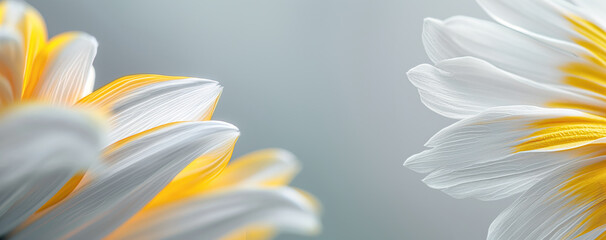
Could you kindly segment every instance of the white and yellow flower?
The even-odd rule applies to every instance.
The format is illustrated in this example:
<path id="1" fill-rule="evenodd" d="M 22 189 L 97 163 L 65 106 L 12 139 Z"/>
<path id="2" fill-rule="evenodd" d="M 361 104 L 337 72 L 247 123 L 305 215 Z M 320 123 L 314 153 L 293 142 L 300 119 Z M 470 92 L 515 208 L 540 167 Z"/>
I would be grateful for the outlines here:
<path id="1" fill-rule="evenodd" d="M 92 63 L 96 53 L 97 43 L 93 37 L 79 32 L 63 33 L 48 40 L 44 21 L 35 9 L 20 1 L 0 2 L 0 237 L 14 239 L 266 239 L 278 230 L 307 234 L 319 230 L 318 206 L 310 195 L 287 186 L 292 177 L 299 171 L 299 166 L 293 155 L 283 150 L 270 149 L 248 154 L 228 165 L 239 131 L 234 125 L 210 119 L 222 90 L 217 82 L 205 79 L 154 75 L 134 75 L 121 78 L 93 92 L 94 74 Z"/>
<path id="2" fill-rule="evenodd" d="M 521 193 L 520 197 L 493 222 L 488 233 L 488 239 L 583 239 L 606 238 L 606 121 L 606 2 L 597 0 L 477 0 L 482 8 L 498 23 L 460 16 L 445 20 L 427 19 L 424 25 L 423 42 L 433 65 L 425 64 L 413 68 L 408 74 L 410 81 L 418 88 L 422 101 L 427 107 L 444 116 L 460 120 L 439 132 L 426 143 L 428 149 L 409 158 L 404 165 L 418 172 L 428 174 L 423 181 L 430 187 L 439 189 L 456 198 L 475 198 L 483 200 L 495 200 Z"/>

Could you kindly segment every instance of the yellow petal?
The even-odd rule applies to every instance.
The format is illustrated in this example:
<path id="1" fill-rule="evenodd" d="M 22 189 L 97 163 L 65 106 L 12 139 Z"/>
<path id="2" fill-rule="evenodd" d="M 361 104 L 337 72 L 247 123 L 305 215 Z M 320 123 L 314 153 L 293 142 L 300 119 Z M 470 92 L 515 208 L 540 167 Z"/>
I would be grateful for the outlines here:
<path id="1" fill-rule="evenodd" d="M 199 189 L 194 189 L 194 191 L 202 191 L 205 189 L 215 189 L 240 185 L 250 185 L 274 187 L 288 185 L 301 168 L 294 155 L 287 151 L 279 149 L 266 149 L 247 154 L 233 161 L 220 176 L 207 186 L 199 186 Z"/>
<path id="2" fill-rule="evenodd" d="M 36 211 L 40 212 L 56 204 L 67 197 L 68 196 L 73 192 L 79 184 L 83 178 L 85 174 L 83 171 L 82 173 L 78 173 L 72 177 L 69 181 L 65 183 L 61 189 L 50 199 L 41 207 Z"/>
<path id="3" fill-rule="evenodd" d="M 46 26 L 42 17 L 38 11 L 23 1 L 4 1 L 0 3 L 0 27 L 9 31 L 16 31 L 21 39 L 21 55 L 20 59 L 21 63 L 18 65 L 19 71 L 9 77 L 5 75 L 12 83 L 14 90 L 14 95 L 17 99 L 21 94 L 23 89 L 29 78 L 36 53 L 44 46 L 47 36 Z"/>
<path id="4" fill-rule="evenodd" d="M 223 238 L 223 240 L 260 240 L 269 239 L 273 238 L 275 234 L 275 230 L 272 228 L 268 226 L 252 226 L 244 229 L 239 230 Z"/>
<path id="5" fill-rule="evenodd" d="M 30 78 L 23 93 L 23 99 L 36 99 L 61 104 L 73 104 L 82 97 L 89 87 L 90 71 L 92 66 L 92 62 L 96 54 L 97 44 L 96 40 L 91 36 L 85 33 L 69 32 L 54 36 L 50 41 L 37 55 L 31 71 Z"/>
<path id="6" fill-rule="evenodd" d="M 251 153 L 237 159 L 232 163 L 216 178 L 214 178 L 218 172 L 212 175 L 212 178 L 201 178 L 197 172 L 203 172 L 198 169 L 207 169 L 211 167 L 205 165 L 212 161 L 200 159 L 193 163 L 181 172 L 169 186 L 146 207 L 150 208 L 177 201 L 205 193 L 209 191 L 225 188 L 239 186 L 256 186 L 275 187 L 287 185 L 298 172 L 300 168 L 298 163 L 295 158 L 291 153 L 284 150 L 276 149 L 268 149 Z M 229 157 L 221 163 L 227 164 Z M 221 171 L 226 166 L 221 165 Z"/>
<path id="7" fill-rule="evenodd" d="M 599 139 L 606 137 L 606 118 L 587 114 L 586 116 L 563 117 L 559 118 L 541 120 L 533 123 L 528 126 L 529 129 L 537 129 L 537 131 L 522 139 L 522 142 L 516 146 L 516 152 L 536 150 L 546 150 L 565 149 L 583 145 Z"/>
<path id="8" fill-rule="evenodd" d="M 182 200 L 193 195 L 196 192 L 191 190 L 196 188 L 196 186 L 205 185 L 220 174 L 227 165 L 233 152 L 234 144 L 233 144 L 225 149 L 221 149 L 213 153 L 201 157 L 195 160 L 185 168 L 157 195 L 145 207 L 142 211 L 165 204 Z"/>
<path id="9" fill-rule="evenodd" d="M 576 206 L 585 206 L 583 209 L 583 218 L 570 233 L 576 232 L 582 230 L 577 236 L 573 236 L 573 238 L 590 232 L 598 228 L 606 225 L 606 195 L 604 189 L 606 182 L 606 161 L 601 161 L 581 168 L 576 171 L 563 186 L 559 191 L 566 194 L 566 198 L 571 199 L 567 206 L 573 208 Z M 600 239 L 606 237 L 606 234 L 602 234 Z"/>

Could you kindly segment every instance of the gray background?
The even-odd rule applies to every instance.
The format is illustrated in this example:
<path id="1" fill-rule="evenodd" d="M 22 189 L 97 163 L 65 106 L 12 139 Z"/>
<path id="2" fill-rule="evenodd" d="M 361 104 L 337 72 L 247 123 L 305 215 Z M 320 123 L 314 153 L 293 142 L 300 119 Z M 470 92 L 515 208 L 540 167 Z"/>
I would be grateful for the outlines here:
<path id="1" fill-rule="evenodd" d="M 292 184 L 316 195 L 324 204 L 324 230 L 318 239 L 483 239 L 491 220 L 511 201 L 487 202 L 454 199 L 421 183 L 422 176 L 402 167 L 404 158 L 423 149 L 422 145 L 431 135 L 452 121 L 431 112 L 420 103 L 415 88 L 405 79 L 405 72 L 413 66 L 427 61 L 421 42 L 422 18 L 429 17 L 445 18 L 454 15 L 466 15 L 487 18 L 473 0 L 226 0 L 207 1 L 193 0 L 171 1 L 162 0 L 100 1 L 65 0 L 31 0 L 31 4 L 39 9 L 47 21 L 51 35 L 70 30 L 85 31 L 95 36 L 101 44 L 96 62 L 97 88 L 120 76 L 136 73 L 195 76 L 218 80 L 225 88 L 214 118 L 230 122 L 241 128 L 242 135 L 238 143 L 235 156 L 265 147 L 282 147 L 294 152 L 304 164 L 304 170 Z M 280 239 L 298 239 L 302 237 L 281 234 Z"/>

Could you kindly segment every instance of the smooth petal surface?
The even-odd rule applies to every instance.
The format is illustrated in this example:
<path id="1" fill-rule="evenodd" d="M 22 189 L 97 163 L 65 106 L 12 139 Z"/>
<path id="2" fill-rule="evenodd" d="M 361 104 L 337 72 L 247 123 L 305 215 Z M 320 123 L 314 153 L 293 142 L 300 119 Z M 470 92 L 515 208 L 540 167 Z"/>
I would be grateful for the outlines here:
<path id="1" fill-rule="evenodd" d="M 106 154 L 106 163 L 110 166 L 88 184 L 75 192 L 61 203 L 40 214 L 37 218 L 12 235 L 13 239 L 34 239 L 38 238 L 55 239 L 98 239 L 108 234 L 127 220 L 143 207 L 175 177 L 178 173 L 194 160 L 206 154 L 224 150 L 230 151 L 239 134 L 237 128 L 227 123 L 212 121 L 204 122 L 185 122 L 164 125 L 131 137 L 109 147 Z"/>
<path id="2" fill-rule="evenodd" d="M 604 115 L 603 106 L 606 105 L 606 101 L 596 99 L 545 84 L 535 82 L 499 69 L 480 59 L 469 57 L 463 57 L 437 62 L 435 67 L 427 64 L 419 65 L 408 72 L 409 80 L 418 88 L 423 102 L 427 107 L 440 114 L 451 118 L 460 119 L 473 116 L 492 107 L 512 105 L 530 105 L 542 107 L 547 107 L 560 104 L 591 113 Z"/>
<path id="3" fill-rule="evenodd" d="M 577 157 L 581 158 L 586 155 L 562 154 L 547 154 L 589 144 L 606 137 L 606 119 L 569 109 L 554 109 L 525 106 L 508 106 L 492 108 L 475 116 L 460 121 L 442 130 L 432 137 L 426 144 L 430 149 L 411 156 L 404 164 L 411 169 L 423 173 L 431 173 L 424 181 L 432 187 L 441 189 L 457 198 L 473 197 L 485 200 L 499 199 L 523 191 L 550 172 Z"/>
<path id="4" fill-rule="evenodd" d="M 218 239 L 236 230 L 252 225 L 270 226 L 283 231 L 304 234 L 316 232 L 320 227 L 317 215 L 312 205 L 305 196 L 290 188 L 237 188 L 231 190 L 221 191 L 201 196 L 146 212 L 133 221 L 110 236 L 110 239 Z"/>
<path id="5" fill-rule="evenodd" d="M 222 88 L 217 82 L 205 79 L 150 75 L 133 75 L 121 78 L 98 90 L 81 100 L 79 104 L 107 110 L 110 114 L 113 128 L 110 134 L 110 138 L 112 142 L 116 141 L 145 130 L 167 123 L 178 121 L 209 120 L 213 112 L 221 92 Z"/>
<path id="6" fill-rule="evenodd" d="M 101 128 L 92 116 L 78 112 L 64 109 L 38 106 L 26 106 L 4 114 L 0 121 L 0 165 L 0 235 L 5 234 L 32 214 L 57 192 L 74 174 L 85 171 L 91 166 L 99 163 L 101 149 L 103 145 Z"/>
<path id="7" fill-rule="evenodd" d="M 52 38 L 49 42 L 36 56 L 30 80 L 25 87 L 23 98 L 42 100 L 56 104 L 64 104 L 69 105 L 73 104 L 90 91 L 90 71 L 97 49 L 98 44 L 94 37 L 84 33 L 69 32 L 58 35 Z"/>

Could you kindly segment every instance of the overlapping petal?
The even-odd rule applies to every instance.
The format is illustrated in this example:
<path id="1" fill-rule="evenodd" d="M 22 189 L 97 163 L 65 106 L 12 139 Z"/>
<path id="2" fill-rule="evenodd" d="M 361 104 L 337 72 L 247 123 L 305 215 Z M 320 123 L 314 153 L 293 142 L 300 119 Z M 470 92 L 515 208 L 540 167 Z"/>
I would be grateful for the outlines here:
<path id="1" fill-rule="evenodd" d="M 209 153 L 214 154 L 219 150 L 228 155 L 240 132 L 233 126 L 222 122 L 210 121 L 203 122 L 186 122 L 165 125 L 137 135 L 113 145 L 108 149 L 105 158 L 109 167 L 85 186 L 75 192 L 60 204 L 41 213 L 20 230 L 11 235 L 15 239 L 49 238 L 80 239 L 101 238 L 112 231 L 142 208 L 176 176 L 183 169 L 194 160 Z"/>
<path id="2" fill-rule="evenodd" d="M 110 133 L 110 140 L 113 142 L 145 130 L 167 123 L 179 121 L 209 120 L 213 112 L 222 90 L 221 86 L 215 81 L 205 79 L 152 75 L 131 75 L 119 79 L 97 90 L 79 101 L 78 104 L 105 110 L 110 115 L 113 128 Z"/>
<path id="3" fill-rule="evenodd" d="M 70 105 L 75 103 L 83 96 L 88 94 L 91 89 L 90 75 L 90 71 L 97 49 L 98 43 L 93 37 L 84 33 L 69 32 L 58 35 L 52 38 L 49 42 L 36 56 L 28 84 L 24 87 L 23 98 L 28 99 L 34 99 L 57 104 L 63 104 Z"/>
<path id="4" fill-rule="evenodd" d="M 319 230 L 319 223 L 316 212 L 308 199 L 297 191 L 290 188 L 242 188 L 237 190 L 219 191 L 196 197 L 180 202 L 143 212 L 128 225 L 128 231 L 122 232 L 118 231 L 109 239 L 218 239 L 234 231 L 252 224 L 259 226 L 271 226 L 284 231 L 305 234 Z"/>
<path id="5" fill-rule="evenodd" d="M 482 112 L 492 107 L 515 105 L 529 105 L 541 107 L 563 106 L 599 115 L 606 115 L 603 109 L 606 101 L 590 97 L 550 85 L 533 81 L 502 70 L 480 59 L 469 57 L 462 57 L 438 61 L 435 66 L 425 64 L 417 66 L 408 72 L 409 79 L 418 89 L 422 100 L 425 105 L 436 112 L 450 118 L 460 119 L 470 117 Z"/>
<path id="6" fill-rule="evenodd" d="M 603 156 L 583 161 L 577 161 L 538 183 L 518 199 L 493 222 L 489 231 L 488 239 L 600 239 L 606 236 L 604 232 L 606 209 L 606 192 L 603 187 L 606 182 L 606 175 L 604 171 L 606 164 L 605 157 Z"/>
<path id="7" fill-rule="evenodd" d="M 606 69 L 606 20 L 604 13 L 606 6 L 602 1 L 582 0 L 477 0 L 489 15 L 504 26 L 486 21 L 463 17 L 455 17 L 442 21 L 431 19 L 425 21 L 423 39 L 428 55 L 436 66 L 422 65 L 410 71 L 409 78 L 419 89 L 423 102 L 430 108 L 447 117 L 463 119 L 436 134 L 427 144 L 430 149 L 409 158 L 406 163 L 411 169 L 429 174 L 424 180 L 429 186 L 440 189 L 455 197 L 473 197 L 485 200 L 493 200 L 524 192 L 522 196 L 492 224 L 488 239 L 589 239 L 604 238 L 606 210 L 603 209 L 606 193 L 603 188 L 606 127 L 605 123 Z"/>
<path id="8" fill-rule="evenodd" d="M 423 41 L 429 57 L 435 63 L 454 58 L 469 56 L 481 59 L 503 70 L 527 79 L 584 95 L 604 100 L 604 91 L 606 91 L 606 83 L 602 80 L 606 76 L 606 72 L 599 62 L 594 62 L 588 57 L 591 53 L 579 46 L 573 49 L 555 46 L 530 36 L 492 22 L 466 17 L 454 17 L 443 21 L 432 19 L 427 19 L 424 26 Z"/>
<path id="9" fill-rule="evenodd" d="M 46 42 L 47 36 L 46 26 L 42 17 L 38 11 L 23 1 L 13 0 L 0 2 L 0 30 L 3 39 L 7 37 L 13 38 L 14 43 L 19 44 L 11 44 L 10 48 L 4 48 L 0 53 L 3 57 L 12 56 L 16 62 L 9 63 L 5 62 L 1 62 L 2 75 L 10 81 L 14 91 L 13 95 L 16 99 L 20 99 L 23 86 L 26 86 L 30 79 L 34 60 L 36 55 L 44 46 Z M 9 77 L 8 72 L 12 72 Z"/>
<path id="10" fill-rule="evenodd" d="M 267 149 L 251 153 L 237 159 L 232 163 L 215 179 L 208 181 L 182 178 L 172 182 L 141 211 L 109 236 L 110 239 L 126 239 L 134 237 L 150 238 L 174 238 L 183 234 L 179 227 L 171 231 L 172 227 L 162 228 L 159 233 L 157 225 L 162 225 L 166 223 L 191 225 L 182 231 L 197 233 L 203 238 L 213 239 L 216 233 L 209 235 L 199 232 L 209 224 L 212 218 L 199 222 L 192 220 L 195 215 L 190 213 L 174 215 L 169 213 L 181 208 L 200 209 L 200 211 L 230 211 L 226 208 L 239 209 L 245 206 L 222 206 L 227 209 L 207 209 L 205 205 L 215 197 L 220 196 L 221 201 L 236 201 L 228 198 L 238 197 L 245 192 L 266 192 L 257 194 L 267 194 L 274 198 L 282 198 L 278 201 L 291 202 L 291 207 L 298 206 L 303 203 L 311 212 L 305 212 L 305 219 L 314 216 L 317 226 L 319 222 L 318 218 L 319 206 L 313 198 L 302 192 L 284 188 L 298 171 L 300 166 L 298 162 L 290 152 L 279 149 Z M 249 232 L 270 237 L 276 230 L 287 231 L 289 227 L 307 229 L 308 221 L 296 222 L 292 225 L 282 226 L 280 222 L 274 222 L 265 219 L 267 213 L 258 213 L 259 215 L 250 219 L 248 223 L 241 226 L 235 225 L 225 229 L 220 233 L 222 237 L 229 233 L 236 238 Z M 290 197 L 286 197 L 281 194 L 276 195 L 275 191 L 291 191 Z M 239 221 L 237 215 L 251 214 L 247 211 L 243 211 L 233 216 L 232 221 Z M 148 222 L 148 218 L 153 215 L 154 221 Z M 160 235 L 155 237 L 150 231 Z M 278 215 L 286 214 L 286 210 Z M 281 204 L 276 208 L 283 208 Z M 248 203 L 252 205 L 261 203 Z M 295 211 L 301 211 L 296 209 L 289 209 Z M 188 172 L 184 170 L 181 174 Z"/>
<path id="11" fill-rule="evenodd" d="M 596 142 L 606 137 L 606 119 L 573 110 L 541 108 L 526 106 L 508 106 L 504 107 L 492 108 L 477 115 L 460 121 L 442 130 L 432 137 L 426 144 L 430 149 L 410 157 L 404 165 L 411 169 L 423 173 L 430 173 L 424 180 L 429 186 L 440 189 L 457 198 L 473 197 L 485 200 L 500 199 L 526 190 L 543 177 L 571 161 L 585 159 L 601 152 L 584 149 L 565 151 Z"/>
<path id="12" fill-rule="evenodd" d="M 230 124 L 210 120 L 222 89 L 217 82 L 205 79 L 151 75 L 134 75 L 121 78 L 94 92 L 95 71 L 92 65 L 97 49 L 97 41 L 87 34 L 74 32 L 60 34 L 48 41 L 44 21 L 37 11 L 22 1 L 9 0 L 0 3 L 0 108 L 19 101 L 31 101 L 90 108 L 109 117 L 109 142 L 100 141 L 97 126 L 91 128 L 89 118 L 66 110 L 39 110 L 3 120 L 0 126 L 4 141 L 0 141 L 1 160 L 0 193 L 0 235 L 13 239 L 99 239 L 119 228 L 110 238 L 151 237 L 220 237 L 244 231 L 268 237 L 278 230 L 306 233 L 319 229 L 318 204 L 307 193 L 282 186 L 289 182 L 300 169 L 292 154 L 282 150 L 265 150 L 248 155 L 226 169 L 224 177 L 212 182 L 227 166 L 239 131 Z M 95 165 L 101 147 L 105 147 L 102 165 Z M 41 136 L 32 137 L 36 130 Z"/>
<path id="13" fill-rule="evenodd" d="M 75 111 L 51 107 L 33 106 L 27 106 L 4 114 L 1 119 L 0 128 L 0 171 L 0 234 L 5 234 L 22 222 L 39 208 L 57 192 L 73 176 L 77 173 L 86 171 L 92 166 L 100 162 L 100 151 L 103 145 L 102 138 L 103 134 L 98 122 L 93 116 Z"/>

